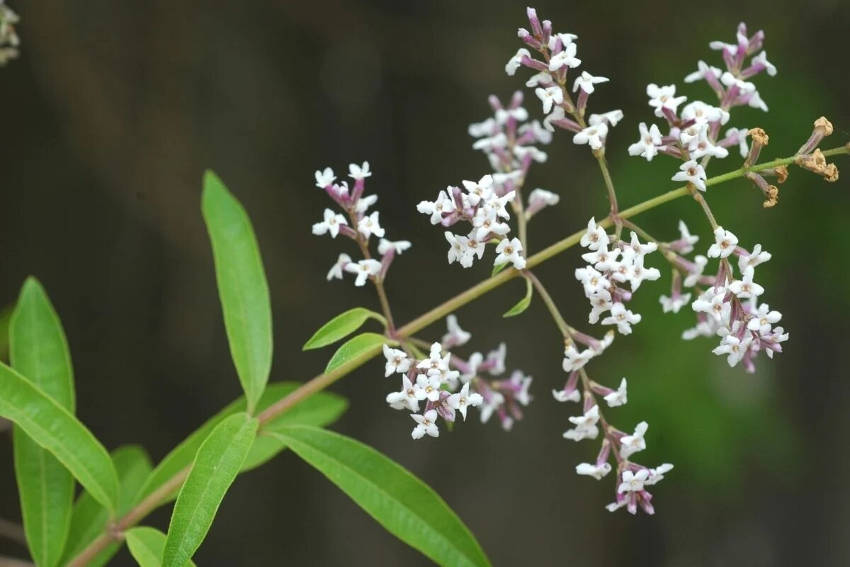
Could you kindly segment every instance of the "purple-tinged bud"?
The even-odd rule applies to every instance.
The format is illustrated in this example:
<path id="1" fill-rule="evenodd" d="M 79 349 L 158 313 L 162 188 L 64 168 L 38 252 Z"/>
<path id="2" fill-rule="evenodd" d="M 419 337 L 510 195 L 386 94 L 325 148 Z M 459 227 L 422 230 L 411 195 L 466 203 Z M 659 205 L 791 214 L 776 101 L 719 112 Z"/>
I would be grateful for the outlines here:
<path id="1" fill-rule="evenodd" d="M 540 21 L 537 14 L 535 9 L 531 7 L 527 7 L 526 11 L 528 19 L 532 29 L 534 36 L 538 38 L 542 38 L 543 32 Z"/>

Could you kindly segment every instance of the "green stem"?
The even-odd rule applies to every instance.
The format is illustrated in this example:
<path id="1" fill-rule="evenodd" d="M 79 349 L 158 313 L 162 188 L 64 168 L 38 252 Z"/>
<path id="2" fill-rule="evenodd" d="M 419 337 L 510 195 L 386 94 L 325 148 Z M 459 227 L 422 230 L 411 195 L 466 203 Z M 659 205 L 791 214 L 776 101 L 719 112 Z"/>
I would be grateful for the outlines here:
<path id="1" fill-rule="evenodd" d="M 551 296 L 537 277 L 530 271 L 526 271 L 524 275 L 531 281 L 543 301 L 559 330 L 565 339 L 570 338 L 570 331 L 571 327 L 567 324 Z"/>
<path id="2" fill-rule="evenodd" d="M 170 494 L 181 485 L 189 468 L 178 473 L 127 513 L 96 539 L 69 563 L 67 567 L 83 567 L 110 543 L 120 540 L 123 531 L 136 524 L 151 511 L 165 502 Z M 381 352 L 381 345 L 361 353 L 330 372 L 318 375 L 260 413 L 258 417 L 262 426 L 287 411 L 306 398 L 324 389 L 361 366 Z M 468 289 L 415 319 L 397 330 L 395 335 L 400 339 L 408 337 L 523 273 L 515 269 L 508 268 Z M 689 194 L 688 186 L 684 186 L 654 197 L 620 212 L 618 216 L 624 220 Z M 585 231 L 581 230 L 568 236 L 527 258 L 527 269 L 532 268 L 576 245 Z M 708 179 L 706 185 L 711 186 L 742 177 L 749 171 L 758 171 L 793 163 L 797 156 L 791 156 L 736 170 Z M 826 156 L 850 153 L 850 144 L 827 150 L 822 153 Z M 613 225 L 610 216 L 598 223 L 607 229 Z"/>

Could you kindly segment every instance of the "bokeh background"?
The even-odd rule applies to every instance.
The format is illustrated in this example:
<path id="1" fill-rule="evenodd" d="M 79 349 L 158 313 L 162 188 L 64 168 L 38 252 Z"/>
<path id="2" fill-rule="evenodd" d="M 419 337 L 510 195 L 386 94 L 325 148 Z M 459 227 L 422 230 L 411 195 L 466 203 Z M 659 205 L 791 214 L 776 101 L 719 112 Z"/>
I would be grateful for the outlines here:
<path id="1" fill-rule="evenodd" d="M 324 321 L 352 305 L 377 306 L 370 290 L 324 279 L 342 243 L 309 234 L 326 203 L 311 179 L 314 169 L 369 159 L 374 172 L 367 187 L 380 195 L 381 219 L 390 237 L 413 240 L 413 251 L 396 260 L 388 286 L 396 317 L 404 322 L 490 274 L 484 263 L 471 270 L 445 266 L 443 238 L 414 207 L 443 187 L 487 172 L 486 160 L 472 148 L 465 126 L 488 116 L 487 94 L 508 97 L 525 79 L 504 75 L 504 63 L 520 46 L 514 30 L 525 23 L 523 4 L 514 2 L 291 2 L 84 1 L 10 3 L 21 15 L 22 57 L 0 71 L 3 153 L 0 171 L 0 304 L 11 305 L 26 274 L 41 278 L 64 321 L 74 359 L 79 415 L 109 448 L 139 442 L 156 461 L 206 418 L 240 393 L 226 345 L 208 243 L 198 206 L 202 170 L 215 168 L 253 217 L 272 291 L 276 340 L 272 380 L 305 380 L 321 371 L 331 351 L 301 353 L 302 342 Z M 834 185 L 796 169 L 782 189 L 780 206 L 764 211 L 754 189 L 741 180 L 709 190 L 718 217 L 747 244 L 761 242 L 775 257 L 759 271 L 769 304 L 782 310 L 791 338 L 785 353 L 749 376 L 710 353 L 712 342 L 679 340 L 691 317 L 662 315 L 656 296 L 667 291 L 668 279 L 644 286 L 635 302 L 645 321 L 589 369 L 597 380 L 614 384 L 628 375 L 630 404 L 609 414 L 625 430 L 644 418 L 651 423 L 643 463 L 673 462 L 677 467 L 656 490 L 656 517 L 607 513 L 613 484 L 575 476 L 574 465 L 593 458 L 597 447 L 561 439 L 571 410 L 553 401 L 548 391 L 562 380 L 560 339 L 538 300 L 524 316 L 504 321 L 499 315 L 522 295 L 521 283 L 508 284 L 457 314 L 473 335 L 472 349 L 487 350 L 506 340 L 509 365 L 534 375 L 534 402 L 511 433 L 473 421 L 436 440 L 410 441 L 410 418 L 387 409 L 382 398 L 392 389 L 375 360 L 332 388 L 352 400 L 350 409 L 334 428 L 382 450 L 431 484 L 472 528 L 496 565 L 842 565 L 850 563 L 850 392 L 845 349 L 850 332 L 848 174 Z M 646 82 L 677 83 L 701 59 L 721 64 L 709 40 L 732 41 L 739 20 L 767 31 L 767 52 L 780 71 L 776 78 L 759 77 L 758 86 L 771 111 L 737 110 L 732 123 L 766 128 L 772 139 L 764 157 L 789 155 L 807 138 L 813 120 L 824 113 L 837 125 L 829 146 L 850 141 L 849 4 L 841 0 L 724 2 L 687 6 L 679 2 L 541 2 L 536 7 L 558 30 L 578 33 L 583 69 L 612 78 L 592 97 L 591 110 L 623 109 L 627 119 L 609 135 L 609 154 L 622 204 L 632 204 L 672 187 L 673 162 L 660 157 L 651 164 L 625 155 L 639 121 L 652 119 L 644 94 Z M 383 531 L 331 484 L 288 452 L 236 482 L 197 558 L 199 565 L 425 565 L 428 561 Z M 559 192 L 563 201 L 530 226 L 532 248 L 546 245 L 607 210 L 601 180 L 589 152 L 562 133 L 548 149 L 550 161 L 533 168 L 530 184 Z M 578 262 L 574 250 L 543 265 L 538 272 L 571 320 L 581 324 L 588 308 L 572 273 Z M 641 225 L 663 238 L 674 236 L 679 217 L 708 237 L 697 205 L 684 199 L 640 217 Z M 9 436 L 0 437 L 0 517 L 19 520 Z M 688 84 L 683 94 L 710 99 L 706 86 Z M 712 164 L 711 175 L 737 166 L 733 157 Z M 160 509 L 149 522 L 165 529 L 169 511 Z M 26 551 L 2 540 L 3 554 L 23 556 Z M 428 339 L 442 336 L 442 323 L 421 334 Z M 527 100 L 527 109 L 539 116 L 537 100 Z M 113 564 L 131 565 L 124 553 Z"/>

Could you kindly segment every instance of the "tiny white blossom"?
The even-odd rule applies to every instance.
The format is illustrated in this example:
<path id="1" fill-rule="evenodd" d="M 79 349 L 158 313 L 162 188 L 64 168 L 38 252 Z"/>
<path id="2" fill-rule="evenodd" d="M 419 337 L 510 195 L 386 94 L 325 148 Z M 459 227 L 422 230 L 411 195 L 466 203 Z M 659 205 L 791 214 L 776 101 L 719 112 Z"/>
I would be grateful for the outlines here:
<path id="1" fill-rule="evenodd" d="M 426 400 L 434 402 L 438 401 L 440 397 L 440 390 L 441 382 L 438 376 L 428 376 L 424 374 L 421 374 L 417 376 L 416 382 L 417 398 L 421 400 Z"/>
<path id="2" fill-rule="evenodd" d="M 442 341 L 445 344 L 450 344 L 453 346 L 461 346 L 467 343 L 471 337 L 471 333 L 462 329 L 459 324 L 457 318 L 454 314 L 449 314 L 446 319 L 448 333 L 443 336 Z"/>
<path id="3" fill-rule="evenodd" d="M 602 320 L 602 325 L 617 325 L 619 333 L 626 335 L 632 333 L 631 325 L 640 322 L 641 318 L 641 314 L 636 314 L 629 310 L 620 302 L 615 302 L 610 309 L 610 316 Z"/>
<path id="4" fill-rule="evenodd" d="M 692 309 L 696 312 L 702 312 L 707 314 L 713 318 L 717 322 L 725 321 L 728 317 L 731 308 L 729 302 L 724 301 L 728 290 L 722 286 L 715 286 L 704 291 L 692 304 Z"/>
<path id="5" fill-rule="evenodd" d="M 618 493 L 633 492 L 639 492 L 643 490 L 645 482 L 649 476 L 649 469 L 641 469 L 636 472 L 629 470 L 624 471 L 622 475 L 622 481 L 618 487 Z"/>
<path id="6" fill-rule="evenodd" d="M 414 412 L 419 411 L 419 401 L 416 388 L 406 375 L 402 377 L 402 389 L 398 392 L 393 392 L 387 395 L 386 400 L 389 405 L 394 409 L 408 409 Z"/>
<path id="7" fill-rule="evenodd" d="M 739 269 L 743 272 L 748 268 L 754 268 L 759 265 L 770 260 L 773 254 L 762 250 L 761 244 L 755 244 L 751 253 L 740 256 L 738 262 Z"/>
<path id="8" fill-rule="evenodd" d="M 580 393 L 578 389 L 573 389 L 569 392 L 563 389 L 559 390 L 554 390 L 553 388 L 552 392 L 554 399 L 559 402 L 565 402 L 570 401 L 575 402 L 579 402 L 581 398 Z"/>
<path id="9" fill-rule="evenodd" d="M 398 256 L 411 247 L 411 243 L 405 240 L 397 241 L 391 241 L 382 238 L 379 243 L 378 248 L 379 254 L 383 255 L 387 254 L 392 249 Z"/>
<path id="10" fill-rule="evenodd" d="M 648 469 L 649 472 L 648 477 L 644 482 L 645 485 L 653 485 L 663 480 L 665 474 L 675 467 L 669 463 L 665 463 L 653 469 Z"/>
<path id="11" fill-rule="evenodd" d="M 357 224 L 357 229 L 367 238 L 374 234 L 377 237 L 383 237 L 385 233 L 384 229 L 379 225 L 379 211 L 374 211 L 369 215 L 363 217 Z"/>
<path id="12" fill-rule="evenodd" d="M 585 128 L 574 135 L 573 139 L 573 143 L 580 145 L 588 144 L 593 150 L 597 150 L 603 148 L 608 131 L 608 126 L 604 123 L 599 123 L 601 124 L 592 125 Z"/>
<path id="13" fill-rule="evenodd" d="M 329 281 L 333 279 L 343 279 L 343 268 L 352 261 L 351 257 L 345 253 L 341 253 L 338 258 L 337 262 L 332 266 L 327 275 L 326 279 Z"/>
<path id="14" fill-rule="evenodd" d="M 665 313 L 669 312 L 678 313 L 684 305 L 688 304 L 691 297 L 690 292 L 685 294 L 680 294 L 670 297 L 663 295 L 660 296 L 659 300 Z"/>
<path id="15" fill-rule="evenodd" d="M 553 72 L 558 70 L 564 67 L 568 67 L 574 69 L 581 65 L 581 60 L 576 57 L 577 47 L 575 43 L 570 43 L 564 46 L 564 50 L 552 56 L 549 62 L 549 70 Z"/>
<path id="16" fill-rule="evenodd" d="M 777 74 L 777 70 L 775 66 L 767 60 L 767 55 L 766 51 L 763 51 L 751 59 L 751 65 L 755 65 L 759 64 L 764 66 L 769 76 L 774 76 Z"/>
<path id="17" fill-rule="evenodd" d="M 590 476 L 598 480 L 600 480 L 608 474 L 611 470 L 611 465 L 606 462 L 599 464 L 581 463 L 576 466 L 576 474 Z"/>
<path id="18" fill-rule="evenodd" d="M 590 126 L 606 123 L 612 127 L 616 126 L 624 117 L 623 111 L 619 109 L 615 109 L 601 114 L 591 114 L 587 121 Z"/>
<path id="19" fill-rule="evenodd" d="M 364 213 L 378 200 L 378 196 L 373 194 L 374 195 L 369 195 L 363 196 L 357 201 L 355 207 L 355 211 L 359 213 Z"/>
<path id="20" fill-rule="evenodd" d="M 522 64 L 522 57 L 530 57 L 530 52 L 524 48 L 520 48 L 513 57 L 509 59 L 505 66 L 505 70 L 508 76 L 513 76 Z"/>
<path id="21" fill-rule="evenodd" d="M 634 453 L 644 450 L 646 447 L 644 436 L 648 428 L 647 422 L 643 421 L 638 423 L 633 434 L 621 437 L 620 442 L 620 454 L 622 458 L 626 459 Z"/>
<path id="22" fill-rule="evenodd" d="M 607 247 L 609 240 L 608 236 L 604 228 L 596 224 L 595 219 L 593 217 L 588 221 L 587 230 L 580 240 L 580 245 L 591 250 L 596 250 Z"/>
<path id="23" fill-rule="evenodd" d="M 577 426 L 564 432 L 563 437 L 577 441 L 584 439 L 595 439 L 598 435 L 599 431 L 596 425 L 600 418 L 598 405 L 595 405 L 581 416 L 569 417 L 569 421 Z"/>
<path id="24" fill-rule="evenodd" d="M 323 170 L 316 170 L 315 174 L 316 186 L 319 188 L 323 189 L 328 186 L 332 185 L 336 178 L 333 171 L 330 167 L 327 167 Z"/>
<path id="25" fill-rule="evenodd" d="M 693 251 L 693 245 L 699 241 L 699 236 L 695 235 L 691 235 L 687 226 L 682 220 L 680 220 L 678 226 L 680 234 L 680 241 L 681 245 L 677 250 L 683 254 L 688 254 Z"/>
<path id="26" fill-rule="evenodd" d="M 454 211 L 456 207 L 453 200 L 449 195 L 451 188 L 449 190 L 441 191 L 438 195 L 437 200 L 433 202 L 429 201 L 421 201 L 417 206 L 417 210 L 421 213 L 431 215 L 430 222 L 435 225 L 441 222 L 444 214 L 448 214 Z"/>
<path id="27" fill-rule="evenodd" d="M 627 381 L 625 377 L 623 377 L 618 389 L 604 396 L 604 400 L 608 403 L 609 407 L 616 407 L 624 405 L 627 403 Z"/>
<path id="28" fill-rule="evenodd" d="M 467 381 L 463 386 L 459 392 L 449 396 L 447 400 L 448 405 L 453 409 L 459 411 L 462 415 L 465 422 L 467 409 L 470 406 L 480 406 L 483 402 L 483 398 L 478 392 L 469 393 L 469 384 Z"/>
<path id="29" fill-rule="evenodd" d="M 489 200 L 492 195 L 493 178 L 490 174 L 484 176 L 477 182 L 467 180 L 461 181 L 468 193 L 467 197 L 471 206 L 477 206 L 482 200 L 486 201 Z"/>
<path id="30" fill-rule="evenodd" d="M 420 439 L 426 434 L 432 437 L 439 437 L 439 431 L 436 425 L 437 414 L 436 410 L 429 410 L 422 415 L 416 414 L 412 414 L 411 417 L 417 424 L 412 432 L 412 439 Z"/>
<path id="31" fill-rule="evenodd" d="M 755 298 L 761 295 L 764 291 L 763 287 L 753 281 L 754 273 L 754 268 L 751 266 L 747 266 L 743 273 L 743 278 L 740 280 L 735 280 L 729 285 L 728 289 L 739 298 L 743 299 L 748 298 Z"/>
<path id="32" fill-rule="evenodd" d="M 600 76 L 594 76 L 584 70 L 580 76 L 576 78 L 573 88 L 573 92 L 575 92 L 580 88 L 588 94 L 593 93 L 595 89 L 594 85 L 600 83 L 609 82 L 608 78 Z"/>
<path id="33" fill-rule="evenodd" d="M 699 281 L 702 276 L 708 260 L 705 256 L 699 255 L 694 256 L 694 263 L 693 270 L 688 273 L 683 282 L 684 287 L 694 287 Z"/>
<path id="34" fill-rule="evenodd" d="M 552 109 L 553 105 L 560 105 L 563 101 L 563 90 L 558 86 L 553 86 L 551 87 L 543 88 L 539 87 L 535 89 L 535 94 L 542 102 L 542 106 L 544 114 L 548 114 Z"/>
<path id="35" fill-rule="evenodd" d="M 333 239 L 339 234 L 340 225 L 347 225 L 347 221 L 343 215 L 334 213 L 331 209 L 327 208 L 324 211 L 324 221 L 312 225 L 312 233 L 315 235 L 322 235 L 329 232 Z"/>
<path id="36" fill-rule="evenodd" d="M 655 115 L 659 117 L 664 117 L 663 109 L 667 109 L 675 113 L 679 105 L 686 100 L 685 96 L 675 97 L 676 88 L 675 85 L 659 86 L 653 83 L 647 85 L 646 93 L 650 98 L 649 105 L 655 109 Z"/>
<path id="37" fill-rule="evenodd" d="M 540 206 L 542 205 L 553 206 L 558 203 L 560 198 L 558 194 L 539 188 L 535 188 L 528 197 L 529 207 L 534 206 Z"/>
<path id="38" fill-rule="evenodd" d="M 715 348 L 712 352 L 717 355 L 727 355 L 727 361 L 730 367 L 734 367 L 744 356 L 752 343 L 753 339 L 751 334 L 747 331 L 741 339 L 731 333 L 724 336 L 719 346 Z"/>
<path id="39" fill-rule="evenodd" d="M 682 181 L 690 183 L 702 191 L 706 191 L 705 179 L 706 181 L 706 174 L 702 166 L 694 160 L 690 160 L 680 165 L 680 171 L 675 174 L 671 179 L 675 181 Z"/>
<path id="40" fill-rule="evenodd" d="M 410 368 L 411 360 L 403 350 L 392 348 L 385 344 L 383 346 L 383 353 L 386 359 L 385 370 L 385 378 L 395 373 L 405 374 Z"/>
<path id="41" fill-rule="evenodd" d="M 662 144 L 662 137 L 659 128 L 654 124 L 647 128 L 646 123 L 642 122 L 639 125 L 640 139 L 629 146 L 628 151 L 629 155 L 634 156 L 641 156 L 650 161 L 657 155 L 658 151 L 665 148 Z"/>
<path id="42" fill-rule="evenodd" d="M 768 335 L 771 331 L 772 325 L 780 321 L 782 317 L 781 312 L 774 310 L 770 310 L 769 304 L 763 303 L 753 312 L 753 318 L 748 321 L 747 328 L 751 331 L 755 331 L 762 335 Z"/>
<path id="43" fill-rule="evenodd" d="M 711 245 L 707 253 L 708 257 L 718 258 L 726 258 L 732 254 L 735 251 L 738 241 L 737 237 L 729 231 L 725 230 L 721 227 L 717 227 L 714 232 L 715 239 L 715 243 Z"/>
<path id="44" fill-rule="evenodd" d="M 368 161 L 364 161 L 362 165 L 358 165 L 353 163 L 349 164 L 349 176 L 356 180 L 364 179 L 371 176 L 370 167 Z"/>
<path id="45" fill-rule="evenodd" d="M 683 80 L 688 83 L 707 78 L 711 74 L 718 80 L 722 73 L 721 69 L 711 66 L 700 60 L 698 63 L 698 70 L 689 74 Z"/>
<path id="46" fill-rule="evenodd" d="M 511 239 L 502 239 L 497 246 L 496 250 L 497 254 L 493 265 L 512 263 L 515 268 L 520 270 L 525 268 L 526 260 L 522 255 L 522 245 L 518 237 Z"/>
<path id="47" fill-rule="evenodd" d="M 381 269 L 381 263 L 373 259 L 365 259 L 357 262 L 350 262 L 346 264 L 344 269 L 349 272 L 356 274 L 355 286 L 363 286 L 369 277 L 377 275 Z"/>

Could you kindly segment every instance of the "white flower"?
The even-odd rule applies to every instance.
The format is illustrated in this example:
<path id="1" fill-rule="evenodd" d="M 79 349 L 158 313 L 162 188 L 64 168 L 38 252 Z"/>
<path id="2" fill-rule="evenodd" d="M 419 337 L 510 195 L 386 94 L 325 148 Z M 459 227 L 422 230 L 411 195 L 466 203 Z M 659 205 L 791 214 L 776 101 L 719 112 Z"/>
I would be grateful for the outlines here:
<path id="1" fill-rule="evenodd" d="M 646 123 L 642 122 L 639 125 L 640 139 L 629 146 L 628 151 L 629 155 L 634 156 L 641 156 L 645 158 L 650 162 L 657 154 L 659 150 L 664 148 L 660 131 L 657 125 L 653 124 L 647 129 Z"/>
<path id="2" fill-rule="evenodd" d="M 618 389 L 604 396 L 604 400 L 608 403 L 609 407 L 616 407 L 624 405 L 627 403 L 627 381 L 625 377 L 623 377 Z"/>
<path id="3" fill-rule="evenodd" d="M 347 221 L 343 215 L 334 213 L 331 209 L 327 208 L 324 211 L 324 218 L 323 222 L 313 224 L 312 229 L 312 233 L 315 235 L 322 235 L 328 232 L 334 239 L 339 233 L 340 225 L 347 225 Z"/>
<path id="4" fill-rule="evenodd" d="M 694 258 L 694 265 L 692 269 L 684 279 L 683 284 L 686 287 L 694 287 L 699 281 L 702 276 L 708 261 L 707 257 L 700 255 L 696 255 Z"/>
<path id="5" fill-rule="evenodd" d="M 515 268 L 519 270 L 525 268 L 526 261 L 522 254 L 522 244 L 518 238 L 514 238 L 510 240 L 506 239 L 502 239 L 499 243 L 496 249 L 497 255 L 493 265 L 512 263 Z"/>
<path id="6" fill-rule="evenodd" d="M 327 167 L 323 170 L 316 170 L 315 174 L 316 186 L 322 189 L 331 185 L 332 185 L 336 178 L 333 171 L 330 167 Z"/>
<path id="7" fill-rule="evenodd" d="M 711 66 L 700 60 L 698 63 L 698 70 L 687 75 L 683 80 L 688 83 L 707 78 L 711 74 L 716 78 L 720 77 L 722 73 L 721 69 Z"/>
<path id="8" fill-rule="evenodd" d="M 579 402 L 581 398 L 580 393 L 578 389 L 572 389 L 570 392 L 564 389 L 558 390 L 553 389 L 552 392 L 554 399 L 559 402 L 565 402 L 570 401 L 575 402 Z"/>
<path id="9" fill-rule="evenodd" d="M 602 320 L 602 325 L 617 325 L 619 333 L 626 335 L 632 333 L 631 325 L 640 322 L 641 318 L 641 314 L 636 314 L 625 308 L 624 304 L 620 302 L 615 302 L 610 309 L 610 316 Z"/>
<path id="10" fill-rule="evenodd" d="M 347 263 L 344 268 L 348 272 L 356 274 L 355 286 L 363 286 L 369 277 L 377 275 L 381 269 L 381 263 L 373 259 L 366 259 L 356 262 L 358 263 L 351 262 Z"/>
<path id="11" fill-rule="evenodd" d="M 411 361 L 407 355 L 403 350 L 392 348 L 385 344 L 383 346 L 383 353 L 386 359 L 385 370 L 385 378 L 395 373 L 399 373 L 404 374 L 409 370 Z"/>
<path id="12" fill-rule="evenodd" d="M 681 113 L 681 118 L 685 121 L 694 120 L 698 123 L 713 122 L 720 122 L 724 125 L 730 117 L 729 112 L 721 108 L 712 106 L 701 101 L 693 101 L 684 107 Z"/>
<path id="13" fill-rule="evenodd" d="M 585 475 L 590 476 L 598 480 L 600 480 L 608 474 L 611 470 L 611 465 L 607 462 L 602 462 L 604 463 L 594 465 L 587 463 L 581 463 L 576 466 L 576 473 L 580 475 Z"/>
<path id="14" fill-rule="evenodd" d="M 594 216 L 588 221 L 587 230 L 580 240 L 580 245 L 591 250 L 598 250 L 601 248 L 606 248 L 609 242 L 609 238 L 603 227 L 596 224 Z"/>
<path id="15" fill-rule="evenodd" d="M 573 88 L 573 92 L 575 92 L 580 88 L 588 94 L 593 93 L 595 89 L 594 84 L 604 83 L 609 81 L 608 78 L 600 76 L 594 76 L 584 70 L 580 76 L 576 78 Z"/>
<path id="16" fill-rule="evenodd" d="M 636 473 L 630 470 L 624 471 L 622 475 L 622 481 L 618 487 L 618 493 L 633 492 L 639 492 L 643 490 L 645 482 L 649 476 L 649 469 L 639 469 Z"/>
<path id="17" fill-rule="evenodd" d="M 359 213 L 365 213 L 378 199 L 378 195 L 366 195 L 368 196 L 363 196 L 356 202 L 355 207 L 355 211 Z"/>
<path id="18" fill-rule="evenodd" d="M 552 84 L 553 80 L 551 74 L 545 71 L 541 71 L 530 77 L 526 82 L 526 86 L 530 88 L 535 88 L 539 86 L 548 86 Z"/>
<path id="19" fill-rule="evenodd" d="M 513 76 L 521 65 L 523 57 L 530 57 L 530 52 L 524 48 L 520 48 L 513 57 L 509 59 L 505 66 L 505 70 L 508 76 Z"/>
<path id="20" fill-rule="evenodd" d="M 394 409 L 408 409 L 414 412 L 419 411 L 419 401 L 417 397 L 417 390 L 407 376 L 403 376 L 402 389 L 398 392 L 393 392 L 387 395 L 386 400 L 389 405 Z"/>
<path id="21" fill-rule="evenodd" d="M 405 240 L 397 241 L 391 241 L 382 238 L 379 243 L 378 247 L 378 251 L 382 256 L 386 254 L 391 250 L 393 250 L 395 254 L 399 255 L 411 247 L 411 243 Z"/>
<path id="22" fill-rule="evenodd" d="M 634 453 L 644 450 L 646 447 L 644 436 L 648 428 L 647 422 L 643 421 L 638 423 L 635 429 L 634 434 L 621 437 L 620 442 L 620 454 L 622 458 L 626 459 Z"/>
<path id="23" fill-rule="evenodd" d="M 752 343 L 753 339 L 752 335 L 747 331 L 741 339 L 731 333 L 724 336 L 719 346 L 715 348 L 712 352 L 717 355 L 727 355 L 727 361 L 730 367 L 734 367 L 744 356 Z"/>
<path id="24" fill-rule="evenodd" d="M 766 51 L 763 51 L 751 59 L 751 65 L 763 65 L 765 68 L 769 76 L 774 76 L 777 74 L 777 70 L 775 66 L 767 60 L 767 56 Z"/>
<path id="25" fill-rule="evenodd" d="M 489 174 L 484 176 L 477 182 L 467 180 L 461 181 L 468 193 L 467 197 L 471 206 L 477 206 L 482 200 L 486 201 L 490 199 L 493 193 L 492 187 L 493 185 L 493 180 L 492 175 Z"/>
<path id="26" fill-rule="evenodd" d="M 450 395 L 447 400 L 448 405 L 453 409 L 459 411 L 462 415 L 465 422 L 467 408 L 470 406 L 480 406 L 483 402 L 483 397 L 478 393 L 474 392 L 470 395 L 469 390 L 469 384 L 467 381 L 463 386 L 460 392 Z"/>
<path id="27" fill-rule="evenodd" d="M 754 282 L 753 283 L 754 269 L 752 266 L 747 266 L 743 273 L 743 278 L 740 280 L 735 280 L 730 284 L 728 289 L 739 298 L 756 298 L 764 292 L 764 287 Z"/>
<path id="28" fill-rule="evenodd" d="M 718 322 L 726 321 L 729 317 L 731 306 L 725 299 L 727 292 L 726 288 L 722 286 L 716 286 L 708 289 L 701 294 L 692 304 L 692 309 L 696 312 L 704 312 Z"/>
<path id="29" fill-rule="evenodd" d="M 667 109 L 671 111 L 675 114 L 679 105 L 686 100 L 685 96 L 675 97 L 676 88 L 675 85 L 659 86 L 653 83 L 647 86 L 646 93 L 650 98 L 649 105 L 655 109 L 655 115 L 659 117 L 665 116 L 663 110 Z"/>
<path id="30" fill-rule="evenodd" d="M 465 257 L 466 251 L 463 240 L 465 240 L 463 236 L 456 235 L 448 231 L 445 231 L 445 236 L 450 245 L 448 252 L 448 263 L 451 264 L 456 261 L 460 262 Z"/>
<path id="31" fill-rule="evenodd" d="M 726 258 L 732 254 L 735 251 L 738 241 L 737 237 L 732 233 L 723 229 L 722 227 L 717 227 L 714 232 L 715 239 L 715 243 L 711 245 L 707 253 L 708 257 L 718 258 Z"/>
<path id="32" fill-rule="evenodd" d="M 539 188 L 535 188 L 530 194 L 528 198 L 529 207 L 536 206 L 540 207 L 545 206 L 553 206 L 557 204 L 560 198 L 558 194 Z"/>
<path id="33" fill-rule="evenodd" d="M 584 439 L 595 439 L 598 435 L 599 431 L 596 425 L 600 418 L 598 405 L 595 405 L 587 411 L 581 416 L 569 417 L 569 421 L 577 426 L 564 432 L 563 437 L 577 441 Z"/>
<path id="34" fill-rule="evenodd" d="M 706 187 L 705 182 L 706 178 L 706 174 L 702 166 L 694 160 L 690 160 L 680 165 L 680 171 L 675 174 L 671 179 L 675 181 L 682 181 L 691 183 L 700 190 L 705 191 Z"/>
<path id="35" fill-rule="evenodd" d="M 326 278 L 329 282 L 332 279 L 343 279 L 343 274 L 342 274 L 344 267 L 352 261 L 351 257 L 345 253 L 341 253 L 338 258 L 337 262 L 332 266 L 327 275 Z"/>
<path id="36" fill-rule="evenodd" d="M 581 59 L 576 58 L 577 48 L 576 44 L 571 42 L 571 43 L 564 45 L 564 50 L 552 56 L 549 62 L 549 70 L 553 72 L 558 70 L 564 67 L 568 67 L 574 69 L 581 65 Z"/>
<path id="37" fill-rule="evenodd" d="M 663 480 L 665 474 L 674 468 L 673 464 L 665 463 L 653 469 L 648 469 L 649 473 L 648 477 L 644 482 L 645 485 L 653 485 Z"/>
<path id="38" fill-rule="evenodd" d="M 754 268 L 759 265 L 770 260 L 772 256 L 771 253 L 762 250 L 761 244 L 755 244 L 751 253 L 740 256 L 738 262 L 739 269 L 743 272 L 748 268 Z"/>
<path id="39" fill-rule="evenodd" d="M 445 334 L 442 338 L 442 345 L 461 346 L 467 343 L 471 337 L 471 333 L 464 330 L 460 327 L 457 318 L 454 314 L 449 314 L 446 319 L 448 333 Z"/>
<path id="40" fill-rule="evenodd" d="M 370 168 L 368 161 L 364 161 L 362 166 L 353 163 L 349 165 L 349 176 L 356 180 L 364 179 L 371 176 Z"/>
<path id="41" fill-rule="evenodd" d="M 659 300 L 665 313 L 669 312 L 678 313 L 683 306 L 689 303 L 691 296 L 690 292 L 685 294 L 676 294 L 670 297 L 663 295 L 660 296 Z"/>
<path id="42" fill-rule="evenodd" d="M 364 217 L 358 222 L 357 227 L 358 231 L 362 233 L 367 239 L 372 235 L 379 237 L 383 237 L 385 233 L 384 229 L 379 225 L 379 211 L 374 211 L 369 215 Z"/>
<path id="43" fill-rule="evenodd" d="M 539 87 L 535 89 L 536 96 L 541 100 L 544 114 L 548 114 L 554 105 L 560 105 L 563 101 L 563 92 L 560 86 L 551 86 L 553 87 L 541 88 Z"/>
<path id="44" fill-rule="evenodd" d="M 412 431 L 412 439 L 420 439 L 426 434 L 432 437 L 439 437 L 439 431 L 436 425 L 437 414 L 436 410 L 429 410 L 422 415 L 416 414 L 411 415 L 412 419 L 418 423 Z"/>
<path id="45" fill-rule="evenodd" d="M 753 317 L 748 321 L 747 326 L 749 330 L 758 332 L 761 335 L 768 335 L 771 331 L 772 325 L 780 321 L 782 317 L 781 313 L 775 310 L 771 311 L 768 304 L 762 303 L 752 313 Z"/>
<path id="46" fill-rule="evenodd" d="M 608 126 L 604 123 L 600 123 L 598 124 L 589 126 L 574 135 L 573 142 L 578 145 L 588 144 L 593 150 L 597 150 L 603 147 L 608 131 Z"/>
<path id="47" fill-rule="evenodd" d="M 438 376 L 426 376 L 424 373 L 417 376 L 415 387 L 417 398 L 421 400 L 428 400 L 434 402 L 439 401 L 441 389 L 440 390 L 441 382 Z"/>
<path id="48" fill-rule="evenodd" d="M 444 214 L 449 214 L 455 210 L 455 205 L 453 199 L 449 196 L 451 188 L 447 190 L 439 192 L 437 200 L 433 202 L 429 201 L 421 201 L 417 206 L 417 210 L 421 213 L 431 215 L 430 222 L 435 225 L 441 222 Z"/>
<path id="49" fill-rule="evenodd" d="M 683 254 L 688 254 L 693 251 L 693 245 L 698 242 L 700 236 L 691 235 L 687 226 L 682 220 L 680 220 L 678 226 L 680 237 L 679 241 L 681 245 L 678 249 L 679 252 Z"/>
<path id="50" fill-rule="evenodd" d="M 572 372 L 585 366 L 588 361 L 595 356 L 596 353 L 590 349 L 586 349 L 582 351 L 578 351 L 574 345 L 570 344 L 565 349 L 565 355 L 562 366 L 565 372 Z"/>
<path id="51" fill-rule="evenodd" d="M 612 127 L 616 126 L 624 117 L 623 111 L 619 109 L 614 109 L 616 110 L 609 111 L 602 114 L 591 114 L 588 120 L 588 124 L 592 126 L 595 125 L 606 123 Z"/>

